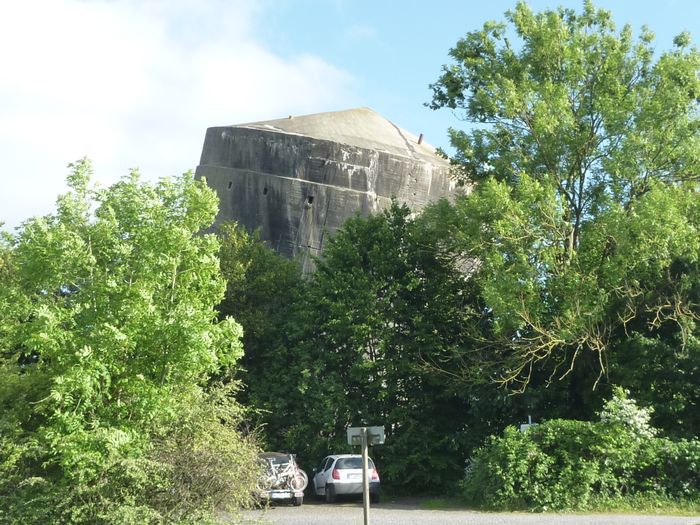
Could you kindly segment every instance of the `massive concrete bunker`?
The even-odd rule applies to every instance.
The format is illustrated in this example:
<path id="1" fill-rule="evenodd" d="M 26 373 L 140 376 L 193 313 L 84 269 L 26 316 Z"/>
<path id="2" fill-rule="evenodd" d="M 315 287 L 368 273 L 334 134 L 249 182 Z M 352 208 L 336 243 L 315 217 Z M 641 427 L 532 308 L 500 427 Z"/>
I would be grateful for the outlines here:
<path id="1" fill-rule="evenodd" d="M 204 177 L 220 197 L 220 211 L 216 221 L 235 220 L 251 231 L 260 227 L 262 239 L 281 255 L 299 258 L 305 273 L 313 270 L 311 255 L 320 255 L 327 240 L 348 218 L 356 214 L 366 215 L 387 208 L 394 197 L 417 211 L 430 202 L 451 195 L 455 188 L 448 162 L 437 155 L 433 147 L 414 135 L 400 128 L 370 109 L 360 108 L 261 122 L 208 128 L 201 158 L 196 177 Z"/>

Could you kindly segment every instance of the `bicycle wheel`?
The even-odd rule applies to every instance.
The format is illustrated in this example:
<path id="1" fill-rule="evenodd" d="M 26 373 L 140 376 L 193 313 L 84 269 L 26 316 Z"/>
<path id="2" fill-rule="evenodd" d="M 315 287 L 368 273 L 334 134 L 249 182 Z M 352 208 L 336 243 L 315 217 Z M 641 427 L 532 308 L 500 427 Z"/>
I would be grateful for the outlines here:
<path id="1" fill-rule="evenodd" d="M 290 479 L 290 485 L 293 490 L 301 491 L 305 490 L 308 484 L 308 477 L 306 473 L 302 470 L 298 469 Z"/>

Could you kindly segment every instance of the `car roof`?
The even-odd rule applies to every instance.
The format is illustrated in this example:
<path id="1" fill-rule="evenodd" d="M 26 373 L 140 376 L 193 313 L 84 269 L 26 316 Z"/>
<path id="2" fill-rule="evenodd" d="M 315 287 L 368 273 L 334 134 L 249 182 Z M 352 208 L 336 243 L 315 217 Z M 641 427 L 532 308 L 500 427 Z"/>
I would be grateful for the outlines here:
<path id="1" fill-rule="evenodd" d="M 348 458 L 360 458 L 363 456 L 360 454 L 332 454 L 328 456 L 327 456 L 335 459 Z"/>

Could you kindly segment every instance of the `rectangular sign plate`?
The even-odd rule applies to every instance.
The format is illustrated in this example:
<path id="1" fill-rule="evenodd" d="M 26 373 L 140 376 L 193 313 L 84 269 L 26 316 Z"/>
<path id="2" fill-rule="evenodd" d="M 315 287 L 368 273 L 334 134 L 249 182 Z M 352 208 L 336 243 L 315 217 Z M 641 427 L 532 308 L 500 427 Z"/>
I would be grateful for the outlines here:
<path id="1" fill-rule="evenodd" d="M 347 441 L 349 445 L 356 445 L 358 446 L 362 444 L 362 428 L 367 428 L 367 435 L 368 445 L 380 445 L 385 443 L 385 432 L 383 426 L 371 426 L 369 427 L 348 427 L 347 432 Z"/>

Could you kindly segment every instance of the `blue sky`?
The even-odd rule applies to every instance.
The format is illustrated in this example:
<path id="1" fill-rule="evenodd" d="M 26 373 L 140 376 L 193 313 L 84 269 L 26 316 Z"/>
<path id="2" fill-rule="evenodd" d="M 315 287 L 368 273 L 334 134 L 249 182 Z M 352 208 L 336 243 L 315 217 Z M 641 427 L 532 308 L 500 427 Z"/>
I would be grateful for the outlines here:
<path id="1" fill-rule="evenodd" d="M 449 61 L 448 51 L 466 32 L 478 29 L 488 20 L 504 20 L 503 14 L 515 6 L 515 0 L 465 1 L 427 1 L 405 0 L 401 2 L 363 0 L 327 2 L 309 0 L 289 1 L 278 2 L 278 9 L 270 15 L 261 31 L 275 52 L 286 55 L 312 50 L 317 56 L 350 72 L 355 82 L 349 105 L 368 105 L 399 125 L 417 134 L 423 132 L 430 143 L 447 149 L 447 127 L 462 125 L 446 110 L 435 112 L 421 105 L 432 98 L 428 86 L 438 78 L 441 66 Z M 684 30 L 690 31 L 695 42 L 700 42 L 700 1 L 600 0 L 594 4 L 611 11 L 619 28 L 628 22 L 636 32 L 645 24 L 656 33 L 656 48 L 661 51 L 671 47 L 673 37 Z M 583 0 L 555 2 L 551 1 L 531 0 L 527 4 L 537 11 L 564 6 L 581 11 Z"/>
<path id="2" fill-rule="evenodd" d="M 56 196 L 65 189 L 66 164 L 86 155 L 93 160 L 96 180 L 107 186 L 136 166 L 147 179 L 175 175 L 197 166 L 206 127 L 365 106 L 369 106 L 408 131 L 424 134 L 428 143 L 447 148 L 446 128 L 463 125 L 447 110 L 433 112 L 422 105 L 430 100 L 429 84 L 436 80 L 452 46 L 468 31 L 478 29 L 486 20 L 500 20 L 515 1 L 322 0 L 26 0 L 4 4 L 0 24 L 0 184 L 0 219 L 9 229 L 31 216 L 51 212 Z M 700 37 L 700 1 L 598 0 L 595 5 L 611 10 L 619 27 L 628 22 L 636 31 L 645 23 L 656 33 L 656 49 L 670 49 L 674 35 L 689 30 L 697 44 Z M 535 11 L 562 5 L 580 10 L 584 1 L 529 1 Z"/>

